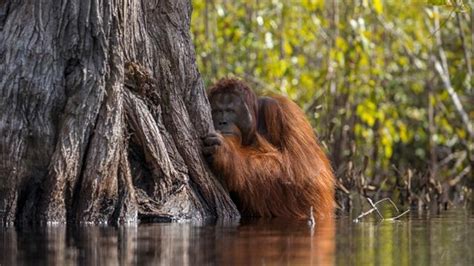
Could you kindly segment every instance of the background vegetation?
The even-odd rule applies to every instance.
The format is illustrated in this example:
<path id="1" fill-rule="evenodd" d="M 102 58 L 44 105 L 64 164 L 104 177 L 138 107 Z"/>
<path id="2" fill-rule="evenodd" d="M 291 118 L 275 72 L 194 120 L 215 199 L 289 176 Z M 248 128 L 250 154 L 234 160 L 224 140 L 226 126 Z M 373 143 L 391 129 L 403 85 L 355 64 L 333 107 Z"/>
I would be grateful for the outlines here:
<path id="1" fill-rule="evenodd" d="M 472 57 L 474 33 L 473 1 L 433 1 L 359 0 L 355 1 L 319 0 L 246 0 L 240 1 L 218 0 L 194 0 L 192 27 L 200 71 L 207 85 L 222 77 L 233 75 L 245 80 L 260 93 L 278 93 L 288 96 L 302 106 L 331 157 L 339 182 L 338 198 L 341 207 L 348 208 L 358 194 L 373 198 L 390 197 L 403 205 L 436 208 L 472 201 L 474 154 L 474 93 L 472 75 Z"/>

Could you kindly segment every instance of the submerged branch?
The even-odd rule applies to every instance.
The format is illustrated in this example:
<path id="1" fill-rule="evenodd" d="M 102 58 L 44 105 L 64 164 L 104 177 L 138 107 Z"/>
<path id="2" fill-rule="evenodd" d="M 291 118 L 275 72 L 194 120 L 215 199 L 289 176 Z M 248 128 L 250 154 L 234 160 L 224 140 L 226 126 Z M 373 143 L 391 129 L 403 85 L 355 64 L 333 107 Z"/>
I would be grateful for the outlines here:
<path id="1" fill-rule="evenodd" d="M 400 213 L 400 211 L 392 200 L 388 198 L 385 198 L 374 203 L 371 199 L 367 197 L 366 199 L 372 207 L 372 208 L 365 212 L 362 213 L 352 221 L 358 223 L 360 219 L 376 211 L 381 221 L 387 220 L 390 221 L 396 220 L 403 216 L 410 211 L 408 210 L 407 210 L 400 214 L 394 217 L 390 217 L 386 218 L 383 216 L 379 210 L 376 205 L 380 203 L 385 201 L 389 201 L 390 202 L 392 206 L 394 206 L 398 213 Z"/>
<path id="2" fill-rule="evenodd" d="M 387 218 L 383 220 L 390 220 L 388 221 L 396 220 L 404 215 L 410 211 L 411 210 L 406 210 L 406 211 L 400 214 L 399 215 L 392 218 Z"/>

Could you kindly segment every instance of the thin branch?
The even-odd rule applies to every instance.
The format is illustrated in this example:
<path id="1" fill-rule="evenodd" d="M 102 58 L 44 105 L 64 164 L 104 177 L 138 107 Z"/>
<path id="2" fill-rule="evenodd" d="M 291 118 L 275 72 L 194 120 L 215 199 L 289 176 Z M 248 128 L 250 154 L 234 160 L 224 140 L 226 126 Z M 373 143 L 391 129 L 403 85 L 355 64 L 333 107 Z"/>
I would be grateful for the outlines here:
<path id="1" fill-rule="evenodd" d="M 309 226 L 314 227 L 315 225 L 315 220 L 313 212 L 313 206 L 311 206 L 310 209 L 310 213 L 308 221 L 307 221 Z"/>
<path id="2" fill-rule="evenodd" d="M 392 205 L 397 211 L 399 214 L 400 212 L 400 211 L 394 202 L 389 198 L 385 198 L 383 199 L 378 201 L 373 204 L 376 205 L 385 201 L 389 201 Z"/>
<path id="3" fill-rule="evenodd" d="M 376 211 L 381 221 L 388 220 L 386 221 L 391 221 L 396 220 L 404 215 L 410 211 L 408 210 L 407 210 L 400 214 L 394 217 L 386 218 L 381 214 L 376 205 L 385 201 L 388 201 L 394 206 L 398 213 L 400 213 L 400 211 L 393 201 L 389 198 L 385 198 L 374 203 L 371 199 L 367 197 L 366 199 L 372 207 L 371 209 L 367 211 L 362 213 L 355 219 L 353 221 L 357 223 L 362 218 Z"/>
<path id="4" fill-rule="evenodd" d="M 450 96 L 456 110 L 459 114 L 471 138 L 474 138 L 474 131 L 473 126 L 470 121 L 468 114 L 466 113 L 457 93 L 452 86 L 449 71 L 447 59 L 445 52 L 444 52 L 442 40 L 440 32 L 436 32 L 436 43 L 438 47 L 439 51 L 439 59 L 432 55 L 432 59 L 434 62 L 435 68 L 441 78 L 445 88 Z M 435 15 L 435 26 L 439 25 L 439 19 Z M 437 12 L 437 8 L 433 9 Z"/>
<path id="5" fill-rule="evenodd" d="M 462 45 L 464 57 L 467 68 L 468 77 L 468 81 L 466 83 L 468 87 L 468 90 L 470 90 L 471 82 L 472 77 L 473 73 L 471 62 L 471 54 L 470 50 L 467 46 L 466 38 L 463 30 L 462 25 L 461 15 L 457 12 L 456 15 L 457 24 Z"/>
<path id="6" fill-rule="evenodd" d="M 447 91 L 450 96 L 453 103 L 465 126 L 471 138 L 474 138 L 474 130 L 469 118 L 468 114 L 466 113 L 457 93 L 455 91 L 451 84 L 448 71 L 447 69 L 443 69 L 442 64 L 439 60 L 435 59 L 435 68 L 438 73 L 440 76 Z M 440 46 L 440 50 L 444 50 L 441 47 Z M 444 55 L 444 51 L 442 52 Z M 447 64 L 446 62 L 443 64 Z"/>
<path id="7" fill-rule="evenodd" d="M 357 222 L 359 219 L 364 217 L 370 214 L 376 210 L 376 208 L 373 208 L 371 209 L 366 212 L 361 213 L 355 220 L 354 218 L 354 222 Z"/>
<path id="8" fill-rule="evenodd" d="M 409 212 L 411 210 L 406 210 L 406 211 L 402 213 L 395 217 L 384 219 L 389 221 L 396 220 Z"/>
<path id="9" fill-rule="evenodd" d="M 448 183 L 450 186 L 454 186 L 461 181 L 463 177 L 467 175 L 467 174 L 471 172 L 471 166 L 468 166 L 462 170 L 455 178 L 451 179 Z"/>
<path id="10" fill-rule="evenodd" d="M 383 216 L 375 205 L 371 199 L 367 197 L 368 198 L 366 198 L 370 205 L 374 208 L 381 219 L 383 220 L 384 218 Z"/>
<path id="11" fill-rule="evenodd" d="M 454 8 L 453 8 L 446 19 L 445 19 L 441 25 L 440 26 L 438 22 L 438 27 L 431 33 L 430 38 L 432 38 L 439 33 L 442 28 L 444 27 L 451 17 L 453 13 L 454 13 L 456 9 Z"/>
<path id="12" fill-rule="evenodd" d="M 467 152 L 463 150 L 457 152 L 451 153 L 442 160 L 439 162 L 439 166 L 442 167 L 449 163 L 453 160 L 462 157 L 464 160 L 467 156 Z"/>

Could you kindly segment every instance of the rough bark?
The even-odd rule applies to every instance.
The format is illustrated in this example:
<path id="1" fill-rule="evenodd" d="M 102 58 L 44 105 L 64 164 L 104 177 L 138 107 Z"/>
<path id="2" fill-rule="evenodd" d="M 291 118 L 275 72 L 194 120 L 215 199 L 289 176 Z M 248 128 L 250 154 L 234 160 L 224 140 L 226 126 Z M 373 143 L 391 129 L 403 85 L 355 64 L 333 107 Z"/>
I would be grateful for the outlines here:
<path id="1" fill-rule="evenodd" d="M 213 129 L 205 91 L 195 63 L 195 56 L 189 32 L 191 9 L 190 1 L 183 0 L 151 1 L 122 0 L 110 1 L 85 0 L 81 1 L 7 1 L 0 3 L 0 217 L 2 223 L 27 222 L 63 222 L 70 221 L 100 223 L 113 222 L 135 222 L 140 219 L 163 220 L 221 218 L 238 217 L 238 211 L 218 181 L 212 176 L 201 155 L 200 137 Z"/>

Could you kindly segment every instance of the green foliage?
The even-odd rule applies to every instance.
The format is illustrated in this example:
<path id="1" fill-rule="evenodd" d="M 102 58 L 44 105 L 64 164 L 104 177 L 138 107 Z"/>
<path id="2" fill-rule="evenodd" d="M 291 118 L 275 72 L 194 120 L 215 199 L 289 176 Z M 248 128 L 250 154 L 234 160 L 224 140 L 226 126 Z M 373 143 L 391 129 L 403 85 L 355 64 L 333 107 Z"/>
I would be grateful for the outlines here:
<path id="1" fill-rule="evenodd" d="M 444 5 L 448 4 L 449 1 L 447 0 L 428 0 L 428 3 L 432 5 Z"/>
<path id="2" fill-rule="evenodd" d="M 248 81 L 257 91 L 283 94 L 298 102 L 307 113 L 322 141 L 327 147 L 342 180 L 349 179 L 347 163 L 362 167 L 364 158 L 369 158 L 368 167 L 361 169 L 370 183 L 389 177 L 388 182 L 395 184 L 401 173 L 410 169 L 426 175 L 436 165 L 438 180 L 446 180 L 457 175 L 472 163 L 472 141 L 439 75 L 434 69 L 434 60 L 439 60 L 441 48 L 446 53 L 451 82 L 472 122 L 474 118 L 474 91 L 472 87 L 472 73 L 468 73 L 466 58 L 473 50 L 470 8 L 467 3 L 456 1 L 426 1 L 364 0 L 360 1 L 288 0 L 254 1 L 194 0 L 192 26 L 199 67 L 207 85 L 224 76 L 234 75 Z M 464 159 L 443 162 L 445 156 L 461 152 Z M 464 184 L 474 181 L 472 174 L 464 179 Z M 442 47 L 437 42 L 437 33 L 442 38 Z M 456 14 L 460 14 L 460 23 L 456 19 Z M 434 116 L 430 121 L 430 107 Z M 464 35 L 464 44 L 461 37 L 461 30 Z"/>

